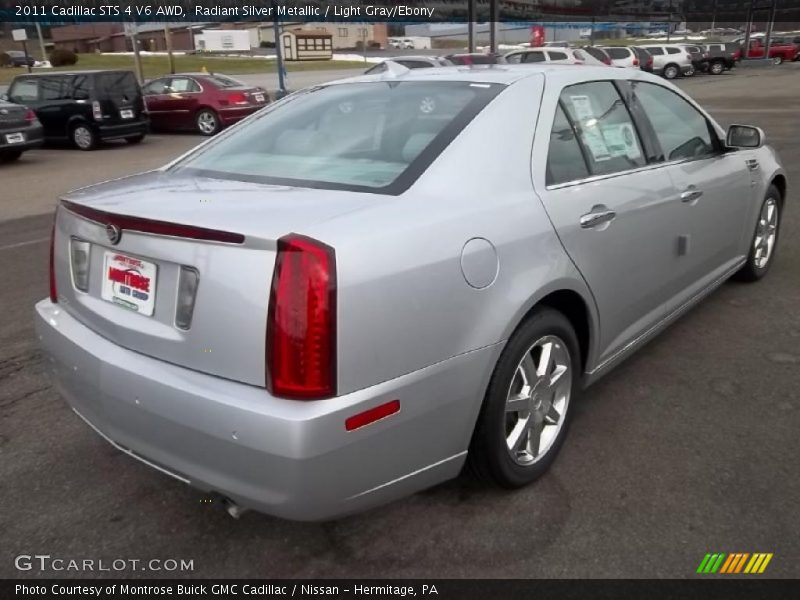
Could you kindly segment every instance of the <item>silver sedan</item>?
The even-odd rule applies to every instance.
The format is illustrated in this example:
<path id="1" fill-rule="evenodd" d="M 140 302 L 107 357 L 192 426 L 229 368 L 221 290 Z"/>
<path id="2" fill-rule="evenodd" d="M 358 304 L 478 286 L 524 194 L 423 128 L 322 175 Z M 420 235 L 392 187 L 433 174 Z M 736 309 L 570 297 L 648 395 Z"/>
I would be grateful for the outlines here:
<path id="1" fill-rule="evenodd" d="M 736 125 L 725 131 L 700 107 L 670 83 L 639 71 L 553 65 L 409 70 L 397 65 L 382 72 L 291 94 L 161 169 L 75 191 L 60 200 L 52 238 L 49 297 L 36 304 L 38 335 L 51 358 L 60 392 L 81 419 L 115 447 L 165 473 L 223 499 L 233 515 L 249 508 L 296 520 L 326 519 L 372 507 L 457 476 L 467 464 L 479 475 L 508 488 L 528 484 L 546 472 L 564 442 L 577 395 L 731 275 L 751 282 L 764 277 L 773 261 L 787 185 L 779 160 L 758 128 Z"/>

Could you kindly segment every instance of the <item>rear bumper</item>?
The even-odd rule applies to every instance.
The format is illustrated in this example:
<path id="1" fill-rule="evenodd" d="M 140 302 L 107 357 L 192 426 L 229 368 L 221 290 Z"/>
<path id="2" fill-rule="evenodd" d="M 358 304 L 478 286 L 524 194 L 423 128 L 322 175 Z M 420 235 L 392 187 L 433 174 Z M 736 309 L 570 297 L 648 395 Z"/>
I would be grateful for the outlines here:
<path id="1" fill-rule="evenodd" d="M 40 125 L 35 127 L 27 127 L 23 129 L 7 129 L 0 130 L 0 152 L 7 151 L 23 150 L 24 151 L 39 147 L 44 143 L 43 129 Z M 22 131 L 25 135 L 25 141 L 21 143 L 7 143 L 6 138 L 6 134 L 17 133 Z"/>
<path id="2" fill-rule="evenodd" d="M 97 126 L 97 130 L 101 139 L 105 140 L 122 138 L 146 134 L 149 129 L 149 120 L 140 119 L 132 122 L 111 125 L 107 124 L 101 124 Z"/>
<path id="3" fill-rule="evenodd" d="M 477 350 L 387 382 L 334 399 L 310 402 L 273 399 L 264 389 L 206 375 L 129 351 L 99 336 L 46 298 L 36 305 L 36 332 L 48 355 L 59 391 L 72 408 L 109 441 L 133 456 L 204 491 L 221 493 L 242 506 L 285 518 L 300 520 L 324 520 L 371 507 L 425 488 L 457 475 L 461 469 L 488 378 L 500 350 L 500 345 Z M 349 433 L 343 425 L 348 417 L 393 399 L 401 400 L 401 412 Z"/>
<path id="4" fill-rule="evenodd" d="M 256 112 L 268 104 L 263 105 L 240 107 L 226 107 L 219 109 L 218 114 L 223 125 L 230 125 L 239 121 Z"/>

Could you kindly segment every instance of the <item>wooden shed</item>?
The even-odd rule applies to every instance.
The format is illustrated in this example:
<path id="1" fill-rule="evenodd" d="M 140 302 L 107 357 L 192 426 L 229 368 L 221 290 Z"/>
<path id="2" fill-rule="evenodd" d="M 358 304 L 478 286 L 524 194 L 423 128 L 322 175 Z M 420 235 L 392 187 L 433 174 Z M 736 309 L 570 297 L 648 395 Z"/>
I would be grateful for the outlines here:
<path id="1" fill-rule="evenodd" d="M 284 59 L 288 61 L 317 60 L 331 60 L 333 55 L 332 35 L 322 31 L 313 31 L 297 29 L 284 31 L 280 35 Z"/>

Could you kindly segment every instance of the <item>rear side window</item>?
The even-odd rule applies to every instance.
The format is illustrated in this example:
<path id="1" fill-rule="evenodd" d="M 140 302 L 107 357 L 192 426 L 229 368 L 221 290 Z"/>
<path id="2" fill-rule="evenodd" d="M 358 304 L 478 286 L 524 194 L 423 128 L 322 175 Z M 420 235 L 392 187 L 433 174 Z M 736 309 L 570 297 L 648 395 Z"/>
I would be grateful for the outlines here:
<path id="1" fill-rule="evenodd" d="M 115 98 L 120 97 L 135 98 L 139 93 L 139 87 L 134 75 L 132 72 L 122 71 L 116 72 L 100 73 L 96 75 L 96 88 L 98 95 L 104 98 Z"/>
<path id="2" fill-rule="evenodd" d="M 40 100 L 63 100 L 71 98 L 71 77 L 43 77 L 40 81 Z"/>
<path id="3" fill-rule="evenodd" d="M 246 84 L 240 81 L 233 78 L 217 74 L 212 75 L 207 75 L 203 78 L 213 83 L 218 87 L 222 88 L 241 87 L 246 87 Z"/>
<path id="4" fill-rule="evenodd" d="M 649 47 L 645 49 L 652 55 L 664 55 L 664 49 L 660 47 Z"/>
<path id="5" fill-rule="evenodd" d="M 628 49 L 624 48 L 605 48 L 606 52 L 610 55 L 612 59 L 624 59 L 630 56 Z"/>
<path id="6" fill-rule="evenodd" d="M 570 120 L 577 132 L 592 175 L 608 174 L 643 166 L 646 162 L 635 126 L 624 102 L 616 88 L 611 82 L 604 81 L 580 84 L 567 87 L 562 92 L 560 100 Z"/>
<path id="7" fill-rule="evenodd" d="M 592 47 L 587 47 L 583 49 L 595 58 L 601 61 L 606 60 L 606 54 L 602 51 L 596 48 Z"/>
<path id="8" fill-rule="evenodd" d="M 704 115 L 679 95 L 659 85 L 648 83 L 632 81 L 631 85 L 635 99 L 641 106 L 651 123 L 663 153 L 661 159 L 672 160 L 699 158 L 713 154 L 716 150 L 718 143 L 716 135 L 712 135 L 710 126 Z"/>
<path id="9" fill-rule="evenodd" d="M 169 85 L 170 91 L 178 93 L 183 92 L 200 92 L 200 86 L 192 79 L 182 77 L 172 78 L 172 79 Z"/>
<path id="10" fill-rule="evenodd" d="M 672 47 L 667 47 L 666 50 L 667 54 L 678 54 L 681 52 L 680 49 Z"/>
<path id="11" fill-rule="evenodd" d="M 410 69 L 425 68 L 430 68 L 434 66 L 432 64 L 424 61 L 403 60 L 396 61 L 406 67 Z"/>
<path id="12" fill-rule="evenodd" d="M 36 78 L 30 78 L 28 79 L 18 79 L 14 81 L 9 92 L 9 97 L 13 102 L 18 103 L 33 102 L 38 100 L 39 96 L 39 86 Z"/>
<path id="13" fill-rule="evenodd" d="M 549 56 L 550 60 L 565 60 L 567 59 L 567 55 L 565 53 L 561 52 L 552 51 L 548 51 Z"/>
<path id="14" fill-rule="evenodd" d="M 553 185 L 588 178 L 589 172 L 576 135 L 560 104 L 555 116 L 550 138 L 546 171 L 546 185 Z"/>

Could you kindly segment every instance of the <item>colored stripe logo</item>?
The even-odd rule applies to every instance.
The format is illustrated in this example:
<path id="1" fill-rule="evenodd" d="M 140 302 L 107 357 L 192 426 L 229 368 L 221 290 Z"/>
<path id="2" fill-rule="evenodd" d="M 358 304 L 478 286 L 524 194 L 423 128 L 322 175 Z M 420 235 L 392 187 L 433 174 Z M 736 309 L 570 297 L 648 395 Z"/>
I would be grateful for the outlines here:
<path id="1" fill-rule="evenodd" d="M 698 567 L 696 573 L 701 574 L 762 574 L 773 557 L 773 553 L 707 553 Z"/>

